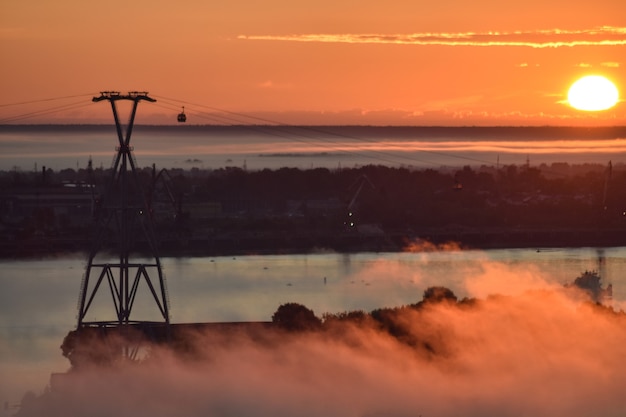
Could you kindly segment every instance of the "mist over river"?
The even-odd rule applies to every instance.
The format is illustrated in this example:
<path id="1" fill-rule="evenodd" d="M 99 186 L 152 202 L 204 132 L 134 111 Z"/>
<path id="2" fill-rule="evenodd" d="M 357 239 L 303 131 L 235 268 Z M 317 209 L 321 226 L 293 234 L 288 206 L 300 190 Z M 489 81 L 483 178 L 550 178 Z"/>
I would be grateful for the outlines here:
<path id="1" fill-rule="evenodd" d="M 459 297 L 485 299 L 494 294 L 516 296 L 537 290 L 558 290 L 586 270 L 601 270 L 604 284 L 613 283 L 613 299 L 609 304 L 617 310 L 626 309 L 626 248 L 542 249 L 460 250 L 441 250 L 406 253 L 359 253 L 351 254 L 329 253 L 293 255 L 260 255 L 229 257 L 165 258 L 163 262 L 171 304 L 172 322 L 269 321 L 278 307 L 287 302 L 300 303 L 313 310 L 319 318 L 322 314 L 359 310 L 368 312 L 381 307 L 396 307 L 421 301 L 425 288 L 444 285 Z M 0 265 L 0 400 L 16 404 L 26 391 L 41 392 L 48 383 L 51 372 L 65 372 L 69 367 L 59 348 L 64 336 L 76 326 L 76 310 L 80 281 L 84 271 L 85 259 L 78 255 L 60 258 L 35 260 L 3 260 Z M 88 319 L 100 320 L 110 318 L 113 311 L 109 298 L 94 306 Z M 152 319 L 154 306 L 138 297 L 135 319 Z"/>
<path id="2" fill-rule="evenodd" d="M 133 129 L 131 144 L 139 166 L 148 167 L 155 163 L 160 168 L 209 169 L 236 167 L 253 170 L 288 168 L 351 168 L 370 164 L 426 169 L 455 168 L 466 166 L 540 165 L 553 163 L 584 164 L 588 163 L 605 165 L 611 160 L 615 166 L 626 162 L 626 128 L 621 126 L 594 128 L 543 127 L 416 127 L 247 125 L 225 126 L 196 125 L 182 126 L 138 126 Z M 0 125 L 0 170 L 29 170 L 43 166 L 56 170 L 68 168 L 85 168 L 91 157 L 94 167 L 110 168 L 118 141 L 115 125 Z"/>

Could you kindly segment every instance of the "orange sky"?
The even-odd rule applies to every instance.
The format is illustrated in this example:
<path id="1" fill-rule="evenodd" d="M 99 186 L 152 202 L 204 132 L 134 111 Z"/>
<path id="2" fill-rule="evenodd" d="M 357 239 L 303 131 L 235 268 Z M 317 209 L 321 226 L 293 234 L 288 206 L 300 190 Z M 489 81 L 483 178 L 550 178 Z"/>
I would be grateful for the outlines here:
<path id="1" fill-rule="evenodd" d="M 584 74 L 602 74 L 612 79 L 621 91 L 626 91 L 626 4 L 621 0 L 526 0 L 522 2 L 438 0 L 434 1 L 270 0 L 261 2 L 249 0 L 221 2 L 198 0 L 175 2 L 149 0 L 90 2 L 73 0 L 1 2 L 0 8 L 0 87 L 0 123 L 59 123 L 111 122 L 110 110 L 106 103 L 91 103 L 91 96 L 103 90 L 148 91 L 158 102 L 141 104 L 137 123 L 175 123 L 175 115 L 184 103 L 191 124 L 260 123 L 259 119 L 246 119 L 243 114 L 287 124 L 533 125 L 623 125 L 626 121 L 626 105 L 622 102 L 608 111 L 588 113 L 574 110 L 564 103 L 569 85 Z M 230 111 L 215 117 L 218 110 Z"/>

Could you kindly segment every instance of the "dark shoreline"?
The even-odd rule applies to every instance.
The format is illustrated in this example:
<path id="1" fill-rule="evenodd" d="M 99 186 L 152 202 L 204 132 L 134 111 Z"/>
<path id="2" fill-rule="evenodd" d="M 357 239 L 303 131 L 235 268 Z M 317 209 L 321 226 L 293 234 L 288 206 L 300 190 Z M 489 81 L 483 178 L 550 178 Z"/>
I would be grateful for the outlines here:
<path id="1" fill-rule="evenodd" d="M 135 201 L 136 207 L 144 207 L 148 200 L 159 256 L 223 256 L 252 254 L 390 252 L 429 250 L 448 243 L 463 249 L 574 247 L 626 247 L 626 193 L 626 171 L 609 166 L 554 166 L 537 168 L 510 166 L 473 169 L 469 166 L 454 172 L 435 170 L 414 170 L 373 165 L 349 169 L 290 169 L 247 171 L 243 169 L 176 171 L 160 176 L 155 169 L 139 171 L 136 196 L 145 196 L 146 201 Z M 115 194 L 111 195 L 110 207 L 102 204 L 109 171 L 95 169 L 23 173 L 7 172 L 0 179 L 0 234 L 0 259 L 61 256 L 68 253 L 86 253 L 92 247 L 95 227 L 107 226 L 100 217 L 115 210 Z M 116 229 L 111 223 L 107 232 L 99 235 L 98 250 L 117 251 Z M 136 253 L 149 253 L 146 236 L 136 223 L 131 244 Z"/>
<path id="2" fill-rule="evenodd" d="M 471 250 L 528 248 L 538 249 L 545 248 L 617 247 L 626 246 L 626 229 L 612 230 L 590 229 L 521 229 L 511 230 L 495 229 L 483 230 L 433 230 L 418 234 L 390 233 L 366 236 L 355 233 L 306 233 L 297 235 L 274 232 L 231 233 L 227 236 L 197 237 L 178 239 L 161 240 L 159 246 L 159 256 L 164 257 L 197 257 L 321 253 L 325 252 L 348 253 L 371 252 L 397 252 L 437 250 L 444 247 Z M 61 256 L 70 253 L 87 253 L 91 239 L 61 238 L 43 238 L 19 242 L 4 241 L 0 243 L 0 259 L 29 259 Z M 142 246 L 148 247 L 140 244 L 136 247 L 138 255 L 144 252 Z M 112 253 L 116 249 L 110 248 Z"/>
<path id="3" fill-rule="evenodd" d="M 139 124 L 134 127 L 135 132 L 153 133 L 158 132 L 188 132 L 227 135 L 249 132 L 251 128 L 260 127 L 266 127 L 278 132 L 293 133 L 301 130 L 314 132 L 320 135 L 367 137 L 386 137 L 390 135 L 401 138 L 413 138 L 428 137 L 432 138 L 463 137 L 479 137 L 485 139 L 507 137 L 513 140 L 517 138 L 524 139 L 531 137 L 536 140 L 565 138 L 572 139 L 614 139 L 626 137 L 626 125 L 602 126 L 452 126 L 425 125 L 421 126 L 395 126 L 351 125 L 273 125 L 269 124 L 247 125 L 213 125 L 209 124 L 189 125 L 143 125 Z M 9 132 L 77 133 L 90 132 L 115 132 L 114 125 L 104 123 L 102 124 L 0 124 L 0 133 Z"/>

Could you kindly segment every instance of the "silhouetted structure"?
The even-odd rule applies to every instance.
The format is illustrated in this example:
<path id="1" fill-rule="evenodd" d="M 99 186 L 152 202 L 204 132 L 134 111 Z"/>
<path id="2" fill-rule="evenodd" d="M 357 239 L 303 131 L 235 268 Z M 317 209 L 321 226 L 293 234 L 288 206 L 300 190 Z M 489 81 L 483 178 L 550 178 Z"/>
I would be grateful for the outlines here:
<path id="1" fill-rule="evenodd" d="M 141 187 L 130 141 L 138 103 L 143 100 L 154 102 L 145 92 L 130 92 L 124 95 L 113 91 L 105 91 L 98 97 L 93 98 L 93 102 L 110 101 L 115 122 L 119 144 L 107 188 L 100 205 L 96 208 L 97 220 L 93 243 L 90 250 L 85 274 L 81 286 L 79 303 L 78 330 L 88 327 L 104 327 L 152 323 L 144 321 L 131 320 L 134 305 L 142 282 L 147 287 L 159 312 L 157 323 L 169 324 L 169 311 L 166 285 L 157 250 L 152 219 L 150 213 L 150 206 Z M 116 315 L 115 319 L 92 321 L 87 318 L 97 294 L 101 292 L 104 282 L 108 285 Z M 119 119 L 116 104 L 120 100 L 128 100 L 132 102 L 132 109 L 125 133 Z M 111 240 L 117 246 L 117 260 L 112 259 L 101 253 Z M 142 261 L 131 260 L 139 246 L 143 251 Z M 146 258 L 151 258 L 152 262 L 144 262 Z"/>

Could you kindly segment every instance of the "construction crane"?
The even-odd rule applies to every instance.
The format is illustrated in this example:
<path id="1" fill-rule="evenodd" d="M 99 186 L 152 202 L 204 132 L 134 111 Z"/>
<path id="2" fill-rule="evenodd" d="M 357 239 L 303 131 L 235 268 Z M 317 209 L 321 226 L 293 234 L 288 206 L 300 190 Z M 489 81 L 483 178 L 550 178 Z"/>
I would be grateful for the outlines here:
<path id="1" fill-rule="evenodd" d="M 357 223 L 356 221 L 355 210 L 357 200 L 365 186 L 368 185 L 373 189 L 375 188 L 373 184 L 365 174 L 363 174 L 351 185 L 350 189 L 356 187 L 356 191 L 354 194 L 347 207 L 347 218 L 345 222 L 344 220 L 344 225 L 349 228 L 356 227 Z"/>
<path id="2" fill-rule="evenodd" d="M 163 168 L 157 172 L 156 168 L 156 164 L 153 164 L 152 171 L 152 179 L 149 194 L 148 202 L 151 208 L 150 212 L 153 214 L 153 207 L 156 190 L 159 183 L 163 184 L 165 191 L 174 213 L 174 218 L 180 219 L 182 215 L 182 198 L 180 194 L 175 196 L 171 184 L 172 180 L 171 176 L 166 168 Z"/>

